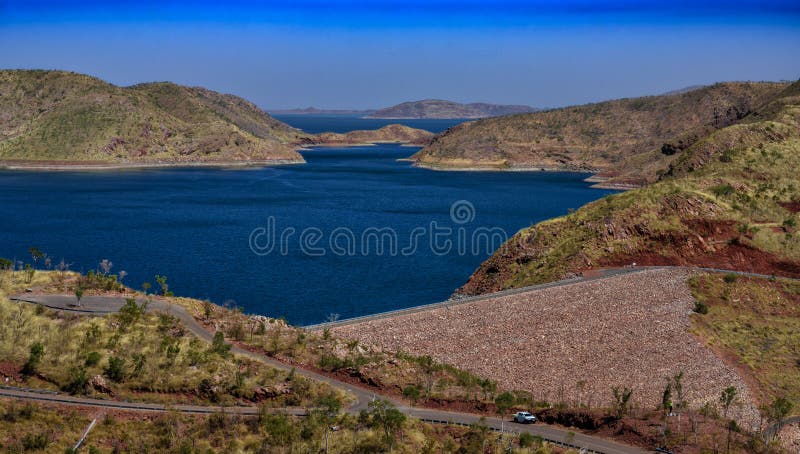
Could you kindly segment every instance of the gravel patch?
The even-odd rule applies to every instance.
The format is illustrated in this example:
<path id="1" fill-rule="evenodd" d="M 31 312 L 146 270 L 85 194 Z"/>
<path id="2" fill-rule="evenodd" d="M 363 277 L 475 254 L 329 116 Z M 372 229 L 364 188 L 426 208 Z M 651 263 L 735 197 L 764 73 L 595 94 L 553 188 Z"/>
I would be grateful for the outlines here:
<path id="1" fill-rule="evenodd" d="M 722 389 L 733 384 L 741 395 L 736 412 L 742 426 L 758 424 L 758 417 L 745 383 L 734 371 L 689 333 L 690 321 L 694 300 L 686 283 L 689 272 L 681 270 L 652 270 L 643 272 L 467 303 L 336 327 L 332 330 L 338 335 L 391 350 L 431 356 L 438 360 L 495 380 L 502 388 L 530 391 L 536 399 L 594 406 L 607 406 L 612 400 L 611 386 L 626 386 L 634 389 L 634 405 L 651 409 L 660 403 L 666 378 L 683 371 L 685 399 L 694 407 L 717 401 Z"/>

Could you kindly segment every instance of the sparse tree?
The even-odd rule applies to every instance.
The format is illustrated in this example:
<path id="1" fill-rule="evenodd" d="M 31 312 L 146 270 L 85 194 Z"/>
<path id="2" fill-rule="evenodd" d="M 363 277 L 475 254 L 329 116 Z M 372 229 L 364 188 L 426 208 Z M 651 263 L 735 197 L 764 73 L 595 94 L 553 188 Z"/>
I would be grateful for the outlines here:
<path id="1" fill-rule="evenodd" d="M 75 289 L 76 305 L 77 307 L 81 307 L 81 300 L 84 294 L 84 288 L 80 286 L 79 286 Z"/>
<path id="2" fill-rule="evenodd" d="M 113 267 L 113 263 L 107 259 L 103 259 L 100 263 L 100 267 L 104 275 L 108 275 Z"/>
<path id="3" fill-rule="evenodd" d="M 436 362 L 432 357 L 428 355 L 423 356 L 419 357 L 418 362 L 421 367 L 426 378 L 425 385 L 425 389 L 426 395 L 430 395 L 434 380 L 434 374 L 441 369 L 441 365 L 436 363 Z"/>
<path id="4" fill-rule="evenodd" d="M 505 391 L 499 395 L 495 399 L 495 403 L 497 411 L 501 418 L 501 432 L 505 431 L 504 430 L 504 423 L 505 417 L 508 412 L 514 405 L 516 400 L 513 394 L 507 391 Z"/>
<path id="5" fill-rule="evenodd" d="M 723 415 L 726 420 L 728 417 L 728 411 L 730 407 L 733 403 L 738 393 L 736 388 L 733 386 L 729 386 L 722 391 L 720 397 L 720 402 L 723 408 Z"/>
<path id="6" fill-rule="evenodd" d="M 614 398 L 615 418 L 620 419 L 626 415 L 628 411 L 628 405 L 630 400 L 633 393 L 632 389 L 625 387 L 621 389 L 615 386 L 612 390 Z"/>
<path id="7" fill-rule="evenodd" d="M 156 282 L 157 282 L 161 289 L 161 295 L 164 296 L 172 296 L 172 292 L 169 291 L 169 287 L 167 283 L 167 276 L 157 275 L 155 277 Z"/>
<path id="8" fill-rule="evenodd" d="M 37 265 L 39 260 L 45 257 L 45 254 L 37 247 L 32 247 L 28 249 L 34 263 L 34 267 Z"/>
<path id="9" fill-rule="evenodd" d="M 368 403 L 369 413 L 374 424 L 383 428 L 384 434 L 389 446 L 389 451 L 393 450 L 394 434 L 401 428 L 404 423 L 406 418 L 404 414 L 387 401 L 378 399 Z"/>
<path id="10" fill-rule="evenodd" d="M 128 274 L 125 270 L 121 270 L 119 273 L 119 278 L 120 284 Z"/>
<path id="11" fill-rule="evenodd" d="M 25 282 L 26 283 L 28 284 L 32 282 L 34 276 L 36 271 L 35 267 L 33 267 L 29 264 L 25 264 L 24 268 Z"/>
<path id="12" fill-rule="evenodd" d="M 773 439 L 779 434 L 783 425 L 783 421 L 791 412 L 793 407 L 793 403 L 784 397 L 777 397 L 768 405 L 762 408 L 762 412 L 766 414 L 768 421 L 772 422 L 773 428 L 772 435 Z"/>
<path id="13" fill-rule="evenodd" d="M 141 287 L 144 294 L 147 295 L 149 290 L 151 287 L 151 283 L 147 282 L 145 282 L 141 284 Z"/>

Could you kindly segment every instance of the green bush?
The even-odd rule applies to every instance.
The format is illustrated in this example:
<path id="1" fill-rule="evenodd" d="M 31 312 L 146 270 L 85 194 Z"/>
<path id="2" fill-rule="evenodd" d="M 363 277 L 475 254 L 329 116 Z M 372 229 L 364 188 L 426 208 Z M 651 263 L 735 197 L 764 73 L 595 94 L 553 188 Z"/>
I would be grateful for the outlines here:
<path id="1" fill-rule="evenodd" d="M 413 385 L 407 385 L 403 390 L 403 395 L 411 400 L 415 402 L 419 399 L 420 395 L 420 390 L 417 386 Z"/>
<path id="2" fill-rule="evenodd" d="M 218 354 L 222 356 L 228 355 L 232 346 L 225 342 L 224 334 L 220 331 L 217 331 L 215 334 L 212 342 L 211 351 Z"/>
<path id="3" fill-rule="evenodd" d="M 527 432 L 522 432 L 519 437 L 519 446 L 523 448 L 536 447 L 541 446 L 542 442 L 541 437 L 535 436 Z"/>
<path id="4" fill-rule="evenodd" d="M 76 394 L 84 392 L 88 383 L 88 377 L 85 368 L 81 366 L 71 368 L 69 372 L 69 381 L 62 388 L 63 390 L 72 394 Z"/>
<path id="5" fill-rule="evenodd" d="M 701 314 L 707 314 L 709 310 L 709 309 L 707 305 L 701 302 L 695 302 L 694 311 L 695 312 Z"/>
<path id="6" fill-rule="evenodd" d="M 99 363 L 101 358 L 101 354 L 99 352 L 93 351 L 88 353 L 86 357 L 85 364 L 88 367 L 94 366 L 98 364 Z"/>
<path id="7" fill-rule="evenodd" d="M 124 381 L 126 375 L 125 371 L 125 367 L 126 359 L 114 356 L 110 356 L 108 360 L 108 364 L 104 371 L 105 375 L 111 380 L 119 383 Z"/>
<path id="8" fill-rule="evenodd" d="M 34 342 L 30 347 L 29 357 L 23 367 L 22 372 L 27 375 L 34 374 L 44 354 L 44 348 L 43 344 L 39 342 Z"/>
<path id="9" fill-rule="evenodd" d="M 727 273 L 724 277 L 724 282 L 730 284 L 735 283 L 737 280 L 737 275 L 733 273 Z"/>

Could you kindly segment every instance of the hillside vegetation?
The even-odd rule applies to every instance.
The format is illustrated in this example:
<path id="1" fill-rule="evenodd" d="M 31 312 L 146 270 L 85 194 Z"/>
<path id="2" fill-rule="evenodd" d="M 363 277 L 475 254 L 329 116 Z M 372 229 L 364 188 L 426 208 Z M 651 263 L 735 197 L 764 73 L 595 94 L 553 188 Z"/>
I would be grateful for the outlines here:
<path id="1" fill-rule="evenodd" d="M 129 87 L 119 87 L 89 76 L 61 71 L 21 70 L 0 70 L 0 161 L 24 160 L 122 163 L 221 162 L 272 161 L 302 162 L 302 157 L 294 150 L 294 144 L 306 135 L 272 118 L 250 102 L 236 96 L 217 93 L 203 88 L 182 86 L 167 82 L 142 84 Z"/>
<path id="2" fill-rule="evenodd" d="M 411 118 L 438 118 L 442 119 L 455 118 L 481 118 L 537 111 L 537 109 L 528 106 L 518 105 L 502 105 L 483 103 L 474 103 L 464 104 L 443 100 L 428 99 L 419 101 L 406 102 L 390 107 L 378 110 L 370 114 L 367 118 L 394 118 L 398 119 Z"/>
<path id="3" fill-rule="evenodd" d="M 692 277 L 689 282 L 698 304 L 698 309 L 693 317 L 693 331 L 708 344 L 722 353 L 742 375 L 747 377 L 755 396 L 762 405 L 767 405 L 779 398 L 786 399 L 794 409 L 800 409 L 800 284 L 790 281 L 705 274 Z"/>
<path id="4" fill-rule="evenodd" d="M 675 94 L 623 99 L 533 113 L 493 118 L 461 124 L 441 134 L 413 157 L 419 165 L 434 167 L 538 168 L 568 170 L 600 171 L 600 179 L 610 179 L 610 183 L 629 186 L 651 182 L 692 144 L 713 131 L 736 123 L 784 88 L 786 84 L 745 82 L 741 83 L 723 83 Z"/>
<path id="5" fill-rule="evenodd" d="M 474 294 L 556 280 L 585 269 L 605 266 L 674 264 L 710 266 L 786 276 L 800 276 L 800 242 L 796 233 L 800 208 L 800 179 L 796 170 L 800 167 L 800 86 L 799 82 L 785 88 L 737 124 L 717 130 L 698 140 L 676 157 L 659 181 L 644 188 L 610 196 L 587 205 L 569 215 L 542 222 L 519 232 L 482 265 L 459 292 Z"/>

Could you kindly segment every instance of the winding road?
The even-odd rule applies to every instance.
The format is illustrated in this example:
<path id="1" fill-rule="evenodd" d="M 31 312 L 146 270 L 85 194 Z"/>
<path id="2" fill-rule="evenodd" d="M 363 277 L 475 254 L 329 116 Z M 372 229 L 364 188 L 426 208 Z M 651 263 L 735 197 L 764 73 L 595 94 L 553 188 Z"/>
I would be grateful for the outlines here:
<path id="1" fill-rule="evenodd" d="M 490 429 L 498 431 L 502 429 L 512 433 L 528 432 L 554 444 L 590 452 L 609 454 L 641 454 L 648 451 L 601 438 L 543 424 L 519 425 L 493 417 L 408 406 L 405 402 L 390 397 L 380 396 L 369 390 L 308 370 L 294 367 L 261 354 L 252 352 L 233 345 L 231 351 L 236 354 L 248 357 L 280 370 L 288 371 L 294 368 L 297 375 L 320 382 L 326 383 L 355 397 L 355 402 L 345 410 L 350 413 L 357 413 L 368 406 L 369 402 L 377 398 L 388 400 L 406 415 L 431 423 L 468 426 L 483 421 Z M 234 406 L 162 405 L 156 404 L 107 400 L 74 396 L 48 391 L 0 386 L 0 397 L 29 400 L 45 403 L 141 412 L 154 412 L 177 411 L 196 414 L 209 414 L 222 411 L 232 414 L 257 415 L 258 407 Z M 10 298 L 15 301 L 38 304 L 55 310 L 98 316 L 117 312 L 125 303 L 125 297 L 84 296 L 79 307 L 75 307 L 75 297 L 71 295 L 45 295 L 23 294 Z M 187 329 L 200 338 L 208 342 L 213 341 L 213 334 L 207 330 L 190 314 L 183 307 L 152 299 L 146 310 L 166 313 L 177 317 Z M 297 408 L 280 408 L 273 411 L 296 415 L 306 415 L 305 409 Z M 559 283 L 565 285 L 576 281 L 572 280 Z"/>
<path id="2" fill-rule="evenodd" d="M 233 345 L 231 352 L 259 361 L 282 371 L 294 369 L 296 374 L 331 386 L 344 391 L 355 397 L 355 402 L 346 410 L 350 413 L 357 413 L 368 406 L 369 402 L 379 397 L 390 401 L 405 414 L 431 423 L 444 424 L 469 425 L 481 422 L 482 416 L 476 414 L 453 412 L 409 406 L 404 401 L 377 395 L 372 391 L 308 370 L 294 367 L 261 354 L 252 352 Z M 251 406 L 232 406 L 228 407 L 187 405 L 166 405 L 86 398 L 39 390 L 0 386 L 0 397 L 22 399 L 49 403 L 130 411 L 151 412 L 177 411 L 195 414 L 207 414 L 223 411 L 233 414 L 256 415 L 259 409 Z M 590 452 L 613 454 L 638 454 L 649 452 L 640 448 L 625 445 L 598 437 L 569 431 L 561 428 L 539 424 L 533 425 L 518 425 L 507 422 L 503 424 L 498 418 L 488 417 L 482 420 L 492 430 L 504 429 L 508 432 L 528 432 L 554 444 Z M 591 277 L 581 277 L 472 297 L 340 321 L 334 324 L 346 324 L 371 318 L 378 318 L 425 310 L 445 305 L 462 304 L 496 297 L 522 293 L 652 269 L 679 267 L 664 267 L 609 268 Z M 125 302 L 124 297 L 87 296 L 81 299 L 81 307 L 75 307 L 75 297 L 71 295 L 46 295 L 24 294 L 10 298 L 16 301 L 38 304 L 55 310 L 92 315 L 103 315 L 118 312 Z M 152 300 L 147 307 L 149 311 L 157 311 L 175 316 L 193 334 L 208 342 L 212 341 L 213 335 L 182 307 L 159 300 Z M 763 274 L 704 268 L 690 268 L 694 270 L 758 277 L 771 277 Z M 275 412 L 304 416 L 307 412 L 301 408 L 275 408 Z M 305 327 L 309 329 L 319 329 L 330 324 Z"/>

